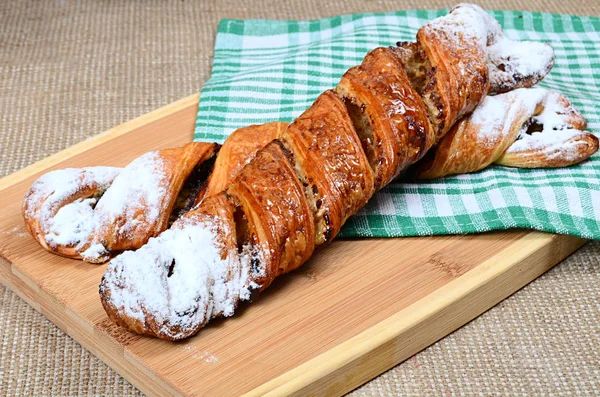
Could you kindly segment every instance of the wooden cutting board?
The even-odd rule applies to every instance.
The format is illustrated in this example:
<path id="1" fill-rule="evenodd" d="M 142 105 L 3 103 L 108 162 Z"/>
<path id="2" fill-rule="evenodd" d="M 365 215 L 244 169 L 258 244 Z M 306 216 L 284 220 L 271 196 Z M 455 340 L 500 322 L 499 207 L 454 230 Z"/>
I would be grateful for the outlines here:
<path id="1" fill-rule="evenodd" d="M 132 334 L 113 325 L 105 315 L 98 297 L 98 285 L 106 265 L 94 265 L 59 257 L 46 252 L 26 233 L 20 212 L 21 201 L 26 190 L 39 175 L 51 169 L 95 165 L 123 166 L 144 152 L 183 144 L 192 138 L 199 96 L 194 95 L 101 134 L 0 180 L 0 280 L 23 299 L 144 392 L 151 395 L 211 395 L 340 395 L 358 386 L 438 340 L 477 316 L 543 273 L 584 243 L 582 239 L 527 231 L 496 232 L 479 235 L 337 241 L 317 254 L 300 269 L 275 281 L 256 303 L 243 305 L 234 317 L 213 322 L 196 336 L 180 343 L 172 343 Z"/>

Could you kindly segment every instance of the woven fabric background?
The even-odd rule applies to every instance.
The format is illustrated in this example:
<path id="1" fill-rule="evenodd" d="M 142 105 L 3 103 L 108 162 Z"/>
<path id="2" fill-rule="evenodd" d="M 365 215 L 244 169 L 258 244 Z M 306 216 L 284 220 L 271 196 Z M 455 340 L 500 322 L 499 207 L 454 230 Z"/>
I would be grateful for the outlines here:
<path id="1" fill-rule="evenodd" d="M 417 29 L 433 19 L 446 14 L 447 9 L 433 10 L 407 10 L 384 13 L 361 13 L 307 21 L 222 20 L 218 30 L 211 78 L 203 85 L 195 132 L 195 140 L 222 143 L 231 132 L 240 127 L 277 120 L 290 122 L 312 104 L 320 93 L 335 86 L 346 69 L 360 63 L 367 52 L 376 47 L 392 45 L 398 41 L 414 41 Z M 596 239 L 600 239 L 600 153 L 579 165 L 558 169 L 520 169 L 493 165 L 479 172 L 414 183 L 397 180 L 377 192 L 369 203 L 347 221 L 340 233 L 340 238 L 414 236 L 475 233 L 519 227 Z M 549 42 L 555 50 L 554 70 L 537 86 L 562 92 L 587 118 L 589 131 L 600 133 L 600 61 L 597 44 L 600 40 L 600 18 L 520 11 L 491 11 L 503 27 L 507 38 L 514 40 L 532 40 Z"/>
<path id="2" fill-rule="evenodd" d="M 82 140 L 196 91 L 209 76 L 216 28 L 222 18 L 311 19 L 347 13 L 423 8 L 430 9 L 449 7 L 453 2 L 440 0 L 408 1 L 337 0 L 290 2 L 268 0 L 250 1 L 146 2 L 70 1 L 6 1 L 0 2 L 0 175 L 5 175 Z M 353 392 L 353 396 L 550 395 L 597 395 L 600 383 L 600 242 L 588 244 L 552 270 L 513 296 L 446 338 Z M 0 395 L 140 395 L 136 389 L 4 287 L 0 287 Z M 593 1 L 489 0 L 477 2 L 486 8 L 517 9 L 600 16 L 600 3 Z"/>

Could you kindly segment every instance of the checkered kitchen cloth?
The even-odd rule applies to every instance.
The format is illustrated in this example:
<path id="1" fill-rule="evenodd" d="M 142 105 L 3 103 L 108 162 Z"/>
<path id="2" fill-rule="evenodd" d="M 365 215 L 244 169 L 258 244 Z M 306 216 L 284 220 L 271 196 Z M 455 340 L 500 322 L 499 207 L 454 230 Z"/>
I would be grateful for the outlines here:
<path id="1" fill-rule="evenodd" d="M 344 72 L 349 68 L 360 63 L 367 52 L 375 47 L 391 45 L 401 40 L 414 40 L 417 29 L 429 20 L 446 14 L 447 10 L 425 11 L 410 10 L 388 13 L 348 15 L 309 21 L 224 20 L 220 23 L 216 40 L 212 75 L 202 89 L 194 140 L 222 142 L 235 128 L 276 120 L 291 121 L 309 107 L 320 93 L 335 86 Z M 346 223 L 339 237 L 386 237 L 472 233 L 519 227 L 591 238 L 600 240 L 600 155 L 596 154 L 589 162 L 563 169 L 531 170 L 492 166 L 480 172 L 415 183 L 395 182 L 378 192 L 369 203 Z M 556 65 L 540 86 L 560 91 L 567 96 L 589 121 L 588 131 L 600 132 L 600 18 L 508 11 L 493 11 L 492 15 L 501 22 L 508 38 L 550 42 L 555 49 Z"/>

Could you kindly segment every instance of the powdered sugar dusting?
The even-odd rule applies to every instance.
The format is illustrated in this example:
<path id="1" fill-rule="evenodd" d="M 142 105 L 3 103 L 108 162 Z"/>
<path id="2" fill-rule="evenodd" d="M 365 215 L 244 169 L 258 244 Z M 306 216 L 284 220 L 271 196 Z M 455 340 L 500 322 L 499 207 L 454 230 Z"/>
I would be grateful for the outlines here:
<path id="1" fill-rule="evenodd" d="M 98 203 L 96 210 L 98 218 L 114 219 L 119 216 L 126 216 L 129 220 L 134 221 L 140 217 L 138 210 L 142 202 L 145 209 L 143 215 L 144 220 L 151 222 L 159 217 L 165 190 L 161 183 L 165 177 L 165 165 L 157 152 L 149 152 L 138 158 L 131 163 L 116 177 L 111 186 L 101 198 Z M 129 226 L 129 222 L 123 226 Z"/>
<path id="2" fill-rule="evenodd" d="M 85 261 L 85 259 L 89 260 L 91 258 L 97 259 L 103 257 L 104 257 L 109 254 L 109 252 L 102 244 L 98 243 L 92 243 L 89 247 L 82 252 L 81 251 L 81 256 Z"/>
<path id="3" fill-rule="evenodd" d="M 467 121 L 476 127 L 478 141 L 484 146 L 493 147 L 503 137 L 506 131 L 504 120 L 509 110 L 510 103 L 498 97 L 487 96 L 484 100 L 473 112 Z"/>
<path id="4" fill-rule="evenodd" d="M 180 348 L 184 351 L 191 353 L 191 357 L 199 361 L 202 361 L 208 363 L 218 362 L 218 357 L 208 351 L 202 351 L 198 349 L 196 345 L 187 345 Z"/>
<path id="5" fill-rule="evenodd" d="M 470 131 L 474 131 L 476 135 L 470 135 L 469 139 L 476 139 L 476 146 L 494 148 L 502 144 L 511 144 L 504 153 L 508 154 L 528 151 L 537 153 L 544 158 L 546 162 L 559 158 L 564 162 L 572 162 L 581 158 L 589 144 L 586 139 L 588 132 L 577 129 L 585 124 L 583 117 L 572 106 L 565 98 L 556 92 L 538 88 L 525 88 L 494 96 L 489 96 L 477 107 L 468 120 Z M 542 131 L 528 131 L 532 125 Z"/>
<path id="6" fill-rule="evenodd" d="M 4 231 L 0 234 L 5 235 L 14 236 L 18 237 L 22 237 L 27 236 L 27 234 L 22 227 L 23 226 L 16 226 L 11 229 L 6 231 Z"/>
<path id="7" fill-rule="evenodd" d="M 125 169 L 109 167 L 92 167 L 77 169 L 66 169 L 50 172 L 42 176 L 33 184 L 25 198 L 25 217 L 37 219 L 41 226 L 43 239 L 51 247 L 65 246 L 74 248 L 76 252 L 82 251 L 81 255 L 84 260 L 97 262 L 105 258 L 109 251 L 102 244 L 104 233 L 103 228 L 109 228 L 110 233 L 121 237 L 134 236 L 138 225 L 142 222 L 152 225 L 160 217 L 164 202 L 167 198 L 165 184 L 167 170 L 166 165 L 157 152 L 149 152 L 133 161 Z"/>
<path id="8" fill-rule="evenodd" d="M 568 129 L 570 126 L 569 122 L 570 118 L 571 109 L 567 108 L 564 103 L 561 102 L 561 95 L 558 93 L 553 91 L 549 91 L 544 105 L 544 110 L 533 119 L 539 124 L 543 125 L 545 131 L 556 130 L 561 130 Z"/>
<path id="9" fill-rule="evenodd" d="M 25 217 L 35 219 L 39 222 L 47 244 L 54 247 L 60 244 L 75 246 L 84 244 L 88 239 L 93 227 L 93 221 L 91 216 L 92 208 L 97 198 L 76 197 L 89 188 L 92 194 L 102 192 L 107 189 L 121 170 L 121 168 L 109 167 L 85 167 L 87 168 L 75 169 L 71 168 L 53 171 L 41 176 L 31 187 L 24 200 Z M 69 203 L 74 198 L 76 199 Z"/>
<path id="10" fill-rule="evenodd" d="M 586 141 L 576 139 L 579 137 L 584 137 L 589 133 L 574 128 L 571 123 L 572 111 L 565 103 L 561 103 L 561 95 L 555 92 L 538 89 L 544 93 L 543 102 L 544 106 L 541 113 L 532 117 L 531 122 L 541 126 L 542 130 L 530 133 L 527 133 L 527 127 L 520 131 L 518 139 L 509 147 L 506 153 L 517 153 L 527 151 L 536 151 L 542 153 L 549 159 L 559 156 L 567 161 L 573 161 L 578 158 L 580 154 L 579 147 L 588 145 Z"/>
<path id="11" fill-rule="evenodd" d="M 587 141 L 574 139 L 579 136 L 584 137 L 587 132 L 573 129 L 565 129 L 561 130 L 551 130 L 539 132 L 535 132 L 530 135 L 526 134 L 512 145 L 509 148 L 506 152 L 508 154 L 529 151 L 535 151 L 543 153 L 549 159 L 556 157 L 560 157 L 567 161 L 572 161 L 578 158 L 580 153 L 579 149 L 580 145 L 584 147 L 588 145 Z"/>
<path id="12" fill-rule="evenodd" d="M 424 26 L 424 28 L 458 36 L 462 39 L 470 41 L 474 40 L 483 48 L 496 40 L 496 36 L 502 34 L 501 28 L 498 22 L 489 15 L 481 8 L 472 4 L 463 3 L 458 5 L 452 9 L 450 13 L 442 17 L 436 19 Z"/>
<path id="13" fill-rule="evenodd" d="M 87 199 L 78 199 L 71 203 L 64 206 L 59 209 L 55 216 L 49 219 L 46 240 L 50 245 L 55 246 L 61 245 L 66 246 L 76 246 L 80 247 L 87 242 L 94 228 L 94 224 L 93 207 L 98 199 L 92 198 Z"/>
<path id="14" fill-rule="evenodd" d="M 518 89 L 508 93 L 494 96 L 487 96 L 484 100 L 474 111 L 470 117 L 469 121 L 477 132 L 477 136 L 478 144 L 488 147 L 493 147 L 510 134 L 514 124 L 519 117 L 527 119 L 533 115 L 537 105 L 543 101 L 547 94 L 547 91 L 543 89 Z"/>
<path id="15" fill-rule="evenodd" d="M 489 47 L 489 62 L 495 65 L 503 64 L 506 73 L 511 74 L 517 73 L 523 76 L 535 74 L 546 69 L 549 64 L 551 65 L 554 57 L 552 47 L 544 43 L 520 41 L 515 41 L 503 38 Z"/>
<path id="16" fill-rule="evenodd" d="M 136 225 L 140 222 L 151 224 L 157 220 L 161 214 L 162 207 L 166 194 L 164 183 L 166 176 L 165 164 L 157 152 L 149 152 L 134 160 L 115 178 L 110 187 L 99 200 L 94 211 L 95 235 L 102 236 L 102 226 L 109 225 L 117 227 L 112 232 L 123 236 L 134 236 Z M 96 261 L 108 252 L 97 245 L 100 241 L 94 241 L 95 247 L 82 255 L 85 260 Z M 115 225 L 117 219 L 123 220 Z"/>
<path id="17" fill-rule="evenodd" d="M 193 222 L 182 218 L 178 224 L 156 237 L 150 239 L 146 245 L 136 251 L 128 251 L 111 260 L 102 285 L 110 288 L 111 304 L 126 316 L 144 321 L 145 313 L 150 313 L 158 323 L 165 325 L 161 333 L 175 339 L 191 330 L 197 329 L 214 317 L 232 315 L 239 300 L 250 299 L 249 284 L 250 272 L 249 261 L 241 261 L 236 249 L 228 252 L 217 236 L 217 225 L 224 227 L 217 218 L 214 223 L 202 222 Z M 225 259 L 221 256 L 226 251 Z"/>
<path id="18" fill-rule="evenodd" d="M 499 40 L 488 48 L 488 68 L 490 71 L 490 83 L 492 91 L 502 91 L 516 87 L 526 87 L 534 85 L 541 80 L 551 69 L 554 63 L 554 53 L 553 48 L 549 45 L 544 43 L 523 41 L 515 41 L 500 37 Z"/>
<path id="19" fill-rule="evenodd" d="M 515 88 L 530 87 L 540 81 L 551 69 L 554 63 L 554 52 L 551 46 L 544 43 L 524 41 L 514 41 L 506 38 L 499 23 L 480 7 L 473 4 L 462 3 L 453 8 L 448 15 L 438 18 L 424 26 L 423 29 L 437 32 L 440 37 L 451 35 L 457 38 L 455 45 L 472 46 L 476 45 L 486 52 L 490 83 L 490 92 L 504 92 Z"/>

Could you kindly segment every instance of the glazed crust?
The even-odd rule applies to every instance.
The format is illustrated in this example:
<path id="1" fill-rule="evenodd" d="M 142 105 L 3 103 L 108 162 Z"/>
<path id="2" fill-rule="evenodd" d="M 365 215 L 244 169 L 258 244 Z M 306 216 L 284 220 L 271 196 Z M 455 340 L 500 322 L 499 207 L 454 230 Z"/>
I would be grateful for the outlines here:
<path id="1" fill-rule="evenodd" d="M 400 171 L 417 160 L 432 146 L 434 137 L 433 130 L 428 118 L 426 106 L 422 99 L 410 83 L 401 61 L 390 48 L 378 48 L 367 54 L 362 64 L 347 71 L 340 82 L 336 90 L 347 102 L 355 107 L 356 117 L 365 117 L 368 131 L 362 131 L 363 145 L 371 155 L 370 161 L 375 173 L 375 188 L 380 189 L 396 177 Z"/>
<path id="2" fill-rule="evenodd" d="M 252 265 L 262 270 L 261 275 L 253 281 L 264 289 L 279 275 L 295 269 L 311 256 L 315 246 L 314 239 L 315 232 L 312 213 L 302 185 L 298 178 L 292 164 L 292 155 L 283 146 L 279 140 L 274 140 L 258 152 L 254 160 L 248 164 L 234 180 L 226 192 L 238 205 L 243 214 L 243 220 L 238 217 L 237 222 L 247 223 L 247 232 L 237 238 L 241 249 L 246 243 L 261 254 L 253 256 L 258 260 Z"/>
<path id="3" fill-rule="evenodd" d="M 306 195 L 314 212 L 316 234 L 315 243 L 320 245 L 330 241 L 336 236 L 345 220 L 364 205 L 374 192 L 373 173 L 342 99 L 332 91 L 327 91 L 318 97 L 314 104 L 290 125 L 282 136 L 282 142 L 294 156 L 296 172 L 305 189 Z"/>
<path id="4" fill-rule="evenodd" d="M 428 61 L 426 72 L 427 76 L 427 82 L 421 94 L 430 108 L 432 122 L 435 127 L 434 143 L 447 133 L 457 120 L 474 109 L 488 92 L 489 88 L 489 75 L 487 63 L 480 61 L 488 58 L 484 47 L 476 43 L 477 38 L 465 37 L 461 40 L 455 40 L 455 31 L 442 29 L 434 24 L 426 25 L 417 32 L 417 40 L 423 52 L 423 58 Z"/>

